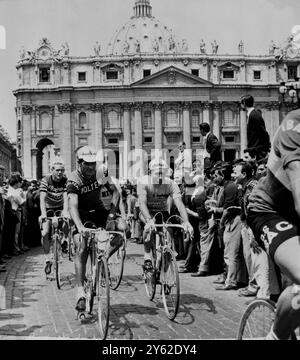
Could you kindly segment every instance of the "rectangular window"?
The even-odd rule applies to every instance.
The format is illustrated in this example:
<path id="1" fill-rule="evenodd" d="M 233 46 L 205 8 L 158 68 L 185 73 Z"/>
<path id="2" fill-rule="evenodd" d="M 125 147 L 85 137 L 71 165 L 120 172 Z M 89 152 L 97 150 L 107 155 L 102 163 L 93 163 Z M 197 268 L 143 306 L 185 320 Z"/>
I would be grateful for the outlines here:
<path id="1" fill-rule="evenodd" d="M 234 71 L 232 70 L 224 70 L 223 73 L 223 78 L 226 79 L 233 79 L 234 77 Z"/>
<path id="2" fill-rule="evenodd" d="M 78 72 L 78 81 L 86 81 L 86 72 Z"/>
<path id="3" fill-rule="evenodd" d="M 149 69 L 144 69 L 143 72 L 143 76 L 144 78 L 151 75 L 151 70 Z"/>
<path id="4" fill-rule="evenodd" d="M 192 75 L 197 76 L 199 76 L 199 70 L 197 69 L 192 69 L 191 71 Z"/>
<path id="5" fill-rule="evenodd" d="M 88 139 L 86 138 L 79 138 L 79 146 L 83 145 L 87 145 L 88 143 Z"/>
<path id="6" fill-rule="evenodd" d="M 107 71 L 106 74 L 106 79 L 109 80 L 118 80 L 118 71 Z"/>
<path id="7" fill-rule="evenodd" d="M 200 143 L 200 136 L 195 136 L 197 137 L 193 137 L 193 142 L 196 143 Z"/>
<path id="8" fill-rule="evenodd" d="M 297 76 L 297 66 L 291 65 L 293 66 L 288 66 L 288 80 L 295 80 L 295 79 Z"/>
<path id="9" fill-rule="evenodd" d="M 167 139 L 168 143 L 179 143 L 179 136 L 177 135 L 170 135 L 172 136 L 168 136 Z"/>
<path id="10" fill-rule="evenodd" d="M 39 69 L 39 82 L 50 82 L 50 67 L 44 67 Z"/>
<path id="11" fill-rule="evenodd" d="M 233 136 L 225 136 L 225 142 L 227 143 L 231 143 L 235 142 L 235 137 Z"/>
<path id="12" fill-rule="evenodd" d="M 118 144 L 118 139 L 116 138 L 109 138 L 108 141 L 109 144 Z"/>
<path id="13" fill-rule="evenodd" d="M 153 138 L 151 137 L 145 137 L 144 140 L 145 143 L 152 143 L 153 142 Z"/>
<path id="14" fill-rule="evenodd" d="M 256 80 L 261 80 L 261 71 L 254 71 L 253 74 L 253 79 Z"/>

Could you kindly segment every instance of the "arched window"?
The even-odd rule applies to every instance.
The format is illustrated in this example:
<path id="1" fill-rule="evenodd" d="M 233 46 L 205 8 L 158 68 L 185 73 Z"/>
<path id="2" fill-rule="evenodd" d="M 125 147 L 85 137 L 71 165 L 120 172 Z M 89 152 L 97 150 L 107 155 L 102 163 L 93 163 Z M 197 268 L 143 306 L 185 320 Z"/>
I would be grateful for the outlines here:
<path id="1" fill-rule="evenodd" d="M 147 110 L 145 112 L 144 110 L 143 117 L 143 121 L 144 127 L 145 129 L 149 129 L 153 128 L 152 118 L 152 114 L 151 111 Z"/>
<path id="2" fill-rule="evenodd" d="M 174 110 L 169 110 L 167 113 L 166 126 L 169 127 L 178 127 L 178 115 L 176 111 Z"/>
<path id="3" fill-rule="evenodd" d="M 18 122 L 17 127 L 18 131 L 21 131 L 21 122 L 19 119 Z"/>
<path id="4" fill-rule="evenodd" d="M 109 111 L 107 118 L 107 127 L 110 128 L 119 128 L 120 126 L 119 116 L 117 112 L 118 111 L 113 110 L 111 111 Z"/>
<path id="5" fill-rule="evenodd" d="M 39 121 L 39 129 L 42 130 L 47 130 L 52 129 L 52 125 L 50 115 L 46 112 L 44 112 L 40 114 Z"/>
<path id="6" fill-rule="evenodd" d="M 192 113 L 192 128 L 197 128 L 199 127 L 200 119 L 200 115 L 198 110 L 193 110 Z"/>
<path id="7" fill-rule="evenodd" d="M 223 114 L 223 126 L 235 126 L 234 115 L 232 110 L 228 109 L 226 109 Z"/>
<path id="8" fill-rule="evenodd" d="M 79 128 L 82 129 L 87 129 L 87 119 L 86 114 L 85 112 L 81 112 L 79 115 Z"/>

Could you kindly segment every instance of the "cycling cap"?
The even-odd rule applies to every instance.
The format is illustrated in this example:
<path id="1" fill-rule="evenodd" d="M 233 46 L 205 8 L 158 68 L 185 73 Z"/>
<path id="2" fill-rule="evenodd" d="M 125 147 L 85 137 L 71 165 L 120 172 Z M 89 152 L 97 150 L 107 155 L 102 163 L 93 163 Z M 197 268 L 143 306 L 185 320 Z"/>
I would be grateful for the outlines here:
<path id="1" fill-rule="evenodd" d="M 78 150 L 77 155 L 78 160 L 82 160 L 89 163 L 96 162 L 96 151 L 92 148 L 88 146 L 84 146 Z"/>
<path id="2" fill-rule="evenodd" d="M 152 160 L 149 164 L 149 168 L 150 170 L 159 169 L 157 168 L 165 169 L 165 170 L 169 169 L 169 167 L 166 162 L 165 160 L 161 159 L 156 159 Z"/>

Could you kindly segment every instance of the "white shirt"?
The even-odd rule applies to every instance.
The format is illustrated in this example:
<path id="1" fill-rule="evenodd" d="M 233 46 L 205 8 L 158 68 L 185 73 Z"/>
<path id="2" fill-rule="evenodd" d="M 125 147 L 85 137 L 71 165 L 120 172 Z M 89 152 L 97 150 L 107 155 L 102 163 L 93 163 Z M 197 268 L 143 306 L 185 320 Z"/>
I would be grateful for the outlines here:
<path id="1" fill-rule="evenodd" d="M 248 120 L 250 115 L 253 110 L 256 110 L 254 109 L 256 108 L 252 107 L 248 109 L 247 110 L 247 120 Z"/>
<path id="2" fill-rule="evenodd" d="M 207 133 L 204 137 L 204 145 L 203 143 L 204 147 L 204 155 L 203 153 L 204 158 L 210 158 L 210 154 L 207 152 L 206 147 L 207 139 L 208 137 L 211 133 L 211 131 Z"/>
<path id="3" fill-rule="evenodd" d="M 11 203 L 12 209 L 16 211 L 25 201 L 26 199 L 21 188 L 15 189 L 13 187 L 9 186 L 7 193 L 7 198 Z"/>

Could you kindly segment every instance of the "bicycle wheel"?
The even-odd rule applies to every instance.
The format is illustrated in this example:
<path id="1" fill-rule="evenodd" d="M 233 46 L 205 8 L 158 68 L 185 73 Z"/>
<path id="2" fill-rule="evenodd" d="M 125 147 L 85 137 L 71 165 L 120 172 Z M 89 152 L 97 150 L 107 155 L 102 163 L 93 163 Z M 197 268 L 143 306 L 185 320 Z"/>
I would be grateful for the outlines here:
<path id="1" fill-rule="evenodd" d="M 54 235 L 53 237 L 54 255 L 54 268 L 56 280 L 57 288 L 60 289 L 61 289 L 61 272 L 60 274 L 61 269 L 60 265 L 61 259 L 61 246 L 59 240 L 60 240 L 58 235 Z"/>
<path id="2" fill-rule="evenodd" d="M 161 275 L 162 293 L 164 307 L 168 318 L 171 320 L 174 320 L 178 312 L 180 299 L 180 290 L 179 275 L 177 265 L 174 254 L 170 249 L 166 249 L 163 254 L 162 259 Z"/>
<path id="3" fill-rule="evenodd" d="M 93 307 L 95 294 L 95 285 L 93 279 L 93 274 L 94 272 L 91 255 L 89 255 L 86 265 L 86 273 L 84 283 L 84 290 L 86 295 L 86 299 L 88 306 L 88 314 L 92 314 Z"/>
<path id="4" fill-rule="evenodd" d="M 99 328 L 100 336 L 102 340 L 106 339 L 108 331 L 109 322 L 110 302 L 110 289 L 109 282 L 108 267 L 106 258 L 102 257 L 98 263 L 97 278 L 97 288 L 98 310 L 98 324 Z"/>
<path id="5" fill-rule="evenodd" d="M 124 263 L 126 254 L 125 243 L 124 239 L 123 238 L 121 247 L 108 259 L 109 276 L 110 282 L 110 287 L 112 290 L 116 290 L 119 286 L 121 282 L 124 268 Z"/>
<path id="6" fill-rule="evenodd" d="M 244 340 L 248 339 L 259 340 L 263 340 L 268 334 L 274 321 L 275 317 L 275 312 L 276 308 L 274 303 L 268 300 L 262 299 L 255 299 L 248 305 L 241 319 L 237 336 L 237 340 Z"/>
<path id="7" fill-rule="evenodd" d="M 151 302 L 153 300 L 156 292 L 156 272 L 157 274 L 156 267 L 156 250 L 153 249 L 153 247 L 152 247 L 153 263 L 153 271 L 151 271 L 143 272 L 145 288 L 146 292 L 147 295 Z"/>

